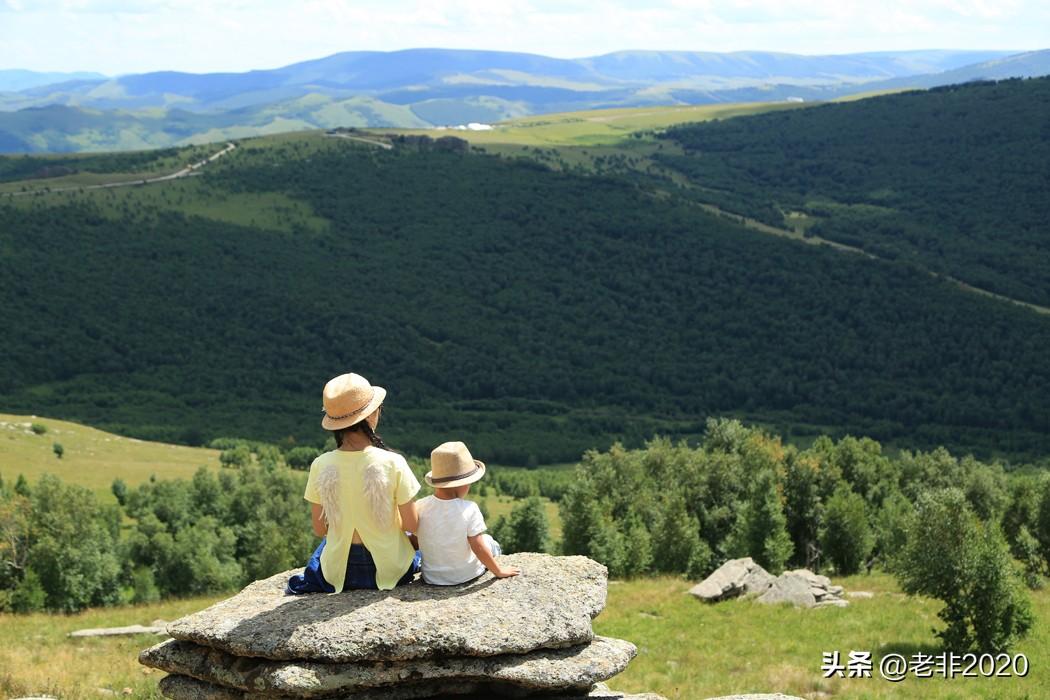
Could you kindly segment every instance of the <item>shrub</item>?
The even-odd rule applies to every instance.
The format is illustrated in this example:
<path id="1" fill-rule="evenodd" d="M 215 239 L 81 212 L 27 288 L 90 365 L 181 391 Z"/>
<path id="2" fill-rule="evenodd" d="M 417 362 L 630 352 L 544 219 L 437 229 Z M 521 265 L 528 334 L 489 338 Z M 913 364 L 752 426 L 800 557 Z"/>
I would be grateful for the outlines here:
<path id="1" fill-rule="evenodd" d="M 156 585 L 153 573 L 149 567 L 137 567 L 132 574 L 132 603 L 151 603 L 160 600 L 160 591 Z"/>
<path id="2" fill-rule="evenodd" d="M 111 486 L 111 491 L 119 504 L 123 507 L 126 503 L 128 491 L 126 483 L 120 478 L 113 479 Z"/>
<path id="3" fill-rule="evenodd" d="M 1038 542 L 1025 526 L 1020 527 L 1012 549 L 1015 555 L 1020 561 L 1023 567 L 1023 578 L 1026 585 L 1033 590 L 1037 590 L 1043 588 L 1043 581 L 1044 561 L 1041 555 Z"/>
<path id="4" fill-rule="evenodd" d="M 47 594 L 42 585 L 40 578 L 33 569 L 28 569 L 20 583 L 11 593 L 9 599 L 9 605 L 12 611 L 20 613 L 36 612 L 45 609 Z"/>
<path id="5" fill-rule="evenodd" d="M 57 458 L 61 459 L 64 454 L 64 448 L 61 443 L 55 442 L 53 445 L 53 451 Z"/>
<path id="6" fill-rule="evenodd" d="M 822 550 L 840 575 L 851 575 L 860 571 L 871 551 L 874 543 L 867 517 L 867 510 L 864 499 L 850 489 L 848 485 L 842 483 L 826 504 L 825 520 L 821 537 Z"/>
<path id="7" fill-rule="evenodd" d="M 31 430 L 34 434 L 39 435 L 43 435 L 47 433 L 48 429 L 46 425 L 39 423 L 31 423 Z"/>
<path id="8" fill-rule="evenodd" d="M 1028 631 L 1033 621 L 1030 604 L 1015 570 L 1007 545 L 998 527 L 979 521 L 961 489 L 950 488 L 921 494 L 908 530 L 906 542 L 895 561 L 894 568 L 902 588 L 906 593 L 928 595 L 944 602 L 944 607 L 937 615 L 947 626 L 937 633 L 947 649 L 955 651 L 975 649 L 986 653 L 1005 650 Z"/>
<path id="9" fill-rule="evenodd" d="M 288 466 L 294 469 L 301 470 L 307 470 L 315 459 L 321 454 L 321 450 L 313 447 L 301 446 L 289 450 L 285 455 L 285 460 Z"/>
<path id="10" fill-rule="evenodd" d="M 251 458 L 252 454 L 250 448 L 246 445 L 242 444 L 235 447 L 225 449 L 221 452 L 219 457 L 221 465 L 228 468 L 239 468 L 247 466 L 251 463 Z"/>

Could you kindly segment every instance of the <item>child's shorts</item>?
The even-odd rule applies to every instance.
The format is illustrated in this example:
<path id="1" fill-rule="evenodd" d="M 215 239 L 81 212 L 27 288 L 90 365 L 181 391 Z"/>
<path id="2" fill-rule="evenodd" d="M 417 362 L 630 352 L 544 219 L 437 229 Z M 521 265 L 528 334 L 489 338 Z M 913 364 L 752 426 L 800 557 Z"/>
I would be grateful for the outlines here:
<path id="1" fill-rule="evenodd" d="M 344 589 L 367 589 L 376 590 L 376 568 L 372 555 L 363 544 L 353 544 L 350 548 L 344 582 Z M 327 539 L 323 539 L 311 556 L 302 574 L 295 575 L 289 578 L 285 594 L 328 593 L 336 592 L 334 587 L 324 579 L 320 559 Z M 420 569 L 421 555 L 417 550 L 408 569 L 396 585 L 400 586 L 411 582 Z"/>

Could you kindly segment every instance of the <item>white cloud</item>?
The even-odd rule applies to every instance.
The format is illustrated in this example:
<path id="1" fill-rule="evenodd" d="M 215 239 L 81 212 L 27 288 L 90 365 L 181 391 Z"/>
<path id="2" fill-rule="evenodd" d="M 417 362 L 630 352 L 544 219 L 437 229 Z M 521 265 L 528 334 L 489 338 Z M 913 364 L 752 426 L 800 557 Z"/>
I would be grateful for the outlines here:
<path id="1" fill-rule="evenodd" d="M 98 70 L 111 73 L 167 69 L 207 71 L 273 67 L 347 50 L 392 50 L 415 47 L 446 47 L 522 51 L 564 57 L 578 57 L 625 49 L 720 50 L 770 50 L 812 54 L 928 48 L 1030 49 L 1047 47 L 1050 7 L 1044 0 L 789 0 L 608 0 L 600 3 L 581 0 L 221 0 L 0 0 L 0 68 L 19 67 L 41 70 Z"/>

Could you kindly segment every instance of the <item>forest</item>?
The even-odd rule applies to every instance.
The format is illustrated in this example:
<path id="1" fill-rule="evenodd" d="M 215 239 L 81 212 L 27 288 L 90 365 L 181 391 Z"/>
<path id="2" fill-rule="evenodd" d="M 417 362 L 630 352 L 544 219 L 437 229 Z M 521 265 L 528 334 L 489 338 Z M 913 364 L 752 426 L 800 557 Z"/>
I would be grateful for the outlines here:
<path id="1" fill-rule="evenodd" d="M 1019 300 L 1045 305 L 1050 304 L 1050 261 L 1046 231 L 1050 206 L 1050 77 L 964 84 L 672 128 L 659 136 L 681 147 L 682 153 L 660 153 L 658 161 L 690 179 L 690 195 L 776 226 L 792 227 L 801 213 L 810 221 L 806 233 L 861 248 L 882 258 L 907 262 Z"/>
<path id="2" fill-rule="evenodd" d="M 320 388 L 329 377 L 352 369 L 390 390 L 384 430 L 406 452 L 417 455 L 460 435 L 498 464 L 530 465 L 575 461 L 590 447 L 607 448 L 616 440 L 637 448 L 654 434 L 698 440 L 710 415 L 729 415 L 760 423 L 803 443 L 820 434 L 867 434 L 891 446 L 927 449 L 943 444 L 984 457 L 1035 459 L 1050 452 L 1050 322 L 1029 311 L 967 293 L 909 267 L 767 237 L 699 210 L 688 196 L 659 197 L 630 179 L 554 171 L 534 162 L 405 148 L 388 151 L 331 140 L 309 149 L 298 142 L 245 145 L 195 179 L 196 190 L 135 189 L 122 198 L 111 192 L 27 197 L 0 204 L 0 326 L 8 330 L 0 363 L 0 401 L 6 409 L 68 418 L 132 436 L 198 445 L 222 436 L 316 446 L 326 438 L 318 425 Z M 236 224 L 194 213 L 193 192 L 260 202 L 279 195 L 306 208 L 325 224 L 314 228 L 291 221 L 284 229 Z M 1017 256 L 1017 280 L 1036 258 Z"/>

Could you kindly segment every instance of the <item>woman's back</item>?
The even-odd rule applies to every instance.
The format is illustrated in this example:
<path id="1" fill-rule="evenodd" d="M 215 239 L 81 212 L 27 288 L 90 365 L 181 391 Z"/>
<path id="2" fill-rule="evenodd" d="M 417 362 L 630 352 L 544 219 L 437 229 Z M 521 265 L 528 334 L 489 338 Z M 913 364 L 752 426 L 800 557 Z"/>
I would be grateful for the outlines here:
<path id="1" fill-rule="evenodd" d="M 338 591 L 343 590 L 347 561 L 356 533 L 375 561 L 376 571 L 376 586 L 380 589 L 392 589 L 411 564 L 416 552 L 403 531 L 397 505 L 411 501 L 421 486 L 402 455 L 375 447 L 366 447 L 360 450 L 334 450 L 321 455 L 312 463 L 304 497 L 309 501 L 322 506 L 328 523 L 327 541 L 320 560 L 325 579 Z"/>

